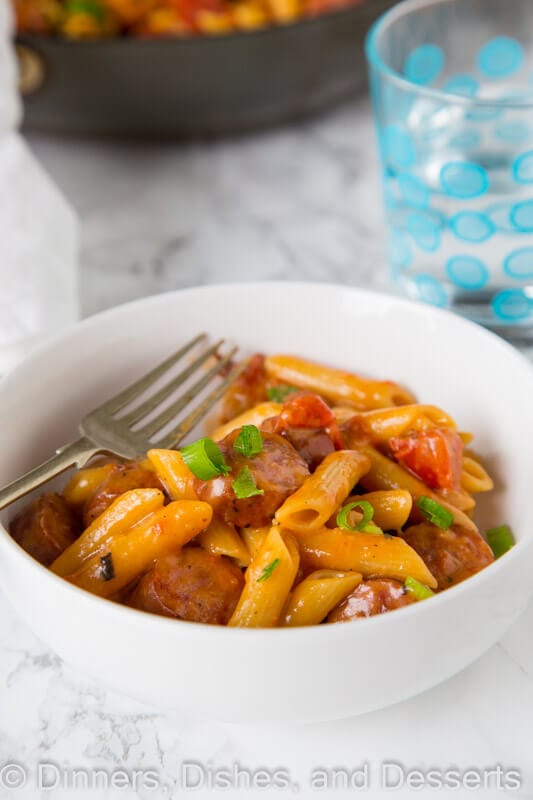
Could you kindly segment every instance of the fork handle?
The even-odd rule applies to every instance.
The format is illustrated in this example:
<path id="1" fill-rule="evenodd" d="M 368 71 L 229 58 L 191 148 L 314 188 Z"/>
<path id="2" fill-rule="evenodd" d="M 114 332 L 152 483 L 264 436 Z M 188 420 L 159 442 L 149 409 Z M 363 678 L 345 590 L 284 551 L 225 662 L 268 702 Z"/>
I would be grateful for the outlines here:
<path id="1" fill-rule="evenodd" d="M 83 437 L 78 440 L 62 447 L 57 450 L 55 455 L 8 485 L 0 489 L 0 509 L 4 508 L 49 480 L 74 465 L 81 467 L 95 454 L 101 451 L 88 439 Z"/>

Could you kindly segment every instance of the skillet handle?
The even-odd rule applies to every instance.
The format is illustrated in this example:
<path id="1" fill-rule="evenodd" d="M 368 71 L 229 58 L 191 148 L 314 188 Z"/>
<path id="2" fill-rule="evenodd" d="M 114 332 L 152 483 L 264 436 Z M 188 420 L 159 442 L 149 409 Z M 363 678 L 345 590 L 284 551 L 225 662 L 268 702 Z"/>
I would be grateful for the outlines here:
<path id="1" fill-rule="evenodd" d="M 17 42 L 15 48 L 18 62 L 19 90 L 23 97 L 29 96 L 39 91 L 45 82 L 46 72 L 45 64 L 42 56 L 34 49 L 25 44 Z"/>

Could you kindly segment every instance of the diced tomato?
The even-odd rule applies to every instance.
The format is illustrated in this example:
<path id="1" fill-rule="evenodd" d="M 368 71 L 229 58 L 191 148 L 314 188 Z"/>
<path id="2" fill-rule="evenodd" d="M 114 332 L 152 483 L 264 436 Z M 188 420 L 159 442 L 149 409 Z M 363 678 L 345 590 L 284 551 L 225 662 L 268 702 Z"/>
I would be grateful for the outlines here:
<path id="1" fill-rule="evenodd" d="M 295 394 L 291 394 L 285 402 L 278 418 L 278 431 L 291 428 L 324 429 L 330 437 L 337 449 L 341 449 L 344 445 L 337 421 L 332 411 L 326 403 L 319 395 L 304 392 L 300 392 Z"/>
<path id="2" fill-rule="evenodd" d="M 395 459 L 409 469 L 430 487 L 437 489 L 453 489 L 459 487 L 462 465 L 463 442 L 457 432 L 449 429 L 435 428 L 412 433 L 404 437 L 394 437 L 390 439 L 389 445 Z"/>
<path id="3" fill-rule="evenodd" d="M 285 400 L 280 416 L 285 423 L 293 427 L 314 428 L 326 427 L 336 420 L 332 411 L 322 398 L 318 395 L 304 392 L 300 392 L 291 395 Z"/>

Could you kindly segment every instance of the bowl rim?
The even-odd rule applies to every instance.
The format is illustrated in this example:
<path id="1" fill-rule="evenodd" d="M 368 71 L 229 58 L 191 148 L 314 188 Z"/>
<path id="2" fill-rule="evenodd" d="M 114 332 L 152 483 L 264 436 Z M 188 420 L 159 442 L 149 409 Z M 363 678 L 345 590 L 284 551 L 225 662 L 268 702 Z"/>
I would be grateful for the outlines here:
<path id="1" fill-rule="evenodd" d="M 249 281 L 220 283 L 189 287 L 147 296 L 103 310 L 80 321 L 47 338 L 30 352 L 17 366 L 2 379 L 2 390 L 8 391 L 19 382 L 19 375 L 81 330 L 98 327 L 101 322 L 122 314 L 131 315 L 139 308 L 164 302 L 172 303 L 175 298 L 188 295 L 212 294 L 221 291 L 258 289 L 277 292 L 288 288 L 299 293 L 310 291 L 348 293 L 354 297 L 424 315 L 430 315 L 490 343 L 522 367 L 529 376 L 533 388 L 533 366 L 522 353 L 492 332 L 447 310 L 384 293 L 332 282 L 288 281 Z M 199 638 L 206 636 L 247 637 L 258 636 L 266 640 L 290 635 L 300 640 L 313 635 L 327 639 L 344 635 L 345 625 L 321 625 L 280 628 L 235 628 L 168 618 L 116 603 L 79 588 L 52 572 L 29 555 L 10 535 L 0 518 L 0 547 L 12 548 L 13 558 L 23 557 L 27 567 L 44 580 L 51 580 L 58 590 L 94 609 L 94 613 L 107 613 L 134 624 L 159 626 L 162 631 L 186 632 Z M 485 581 L 495 579 L 531 546 L 533 537 L 532 532 L 517 542 L 509 552 L 476 574 L 430 599 L 430 603 L 415 603 L 394 610 L 394 614 L 386 613 L 357 620 L 356 631 L 362 625 L 384 626 L 393 624 L 399 613 L 405 620 L 410 614 L 430 614 L 434 603 L 442 604 L 474 590 Z M 529 594 L 533 594 L 533 583 Z"/>
<path id="2" fill-rule="evenodd" d="M 521 102 L 510 100 L 473 97 L 457 94 L 440 89 L 415 83 L 388 65 L 381 57 L 378 46 L 378 38 L 385 28 L 407 13 L 415 12 L 422 8 L 439 5 L 450 4 L 455 0 L 403 0 L 380 15 L 371 26 L 365 38 L 364 48 L 369 67 L 375 70 L 380 75 L 381 79 L 390 81 L 398 88 L 442 103 L 455 104 L 472 108 L 478 107 L 487 108 L 502 108 L 514 110 L 525 110 L 533 108 L 533 100 Z"/>

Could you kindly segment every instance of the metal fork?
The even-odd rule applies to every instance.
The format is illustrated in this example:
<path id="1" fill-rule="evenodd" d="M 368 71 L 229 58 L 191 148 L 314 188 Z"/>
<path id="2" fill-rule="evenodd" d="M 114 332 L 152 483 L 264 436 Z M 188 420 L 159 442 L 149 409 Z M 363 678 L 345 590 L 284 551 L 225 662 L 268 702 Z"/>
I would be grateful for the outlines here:
<path id="1" fill-rule="evenodd" d="M 0 510 L 72 466 L 83 467 L 94 455 L 104 452 L 128 459 L 135 459 L 143 456 L 152 447 L 168 449 L 176 447 L 213 406 L 244 368 L 244 364 L 233 367 L 227 377 L 180 422 L 171 432 L 156 438 L 157 434 L 175 419 L 194 399 L 232 360 L 237 350 L 236 346 L 221 358 L 218 353 L 224 338 L 206 349 L 176 376 L 132 410 L 122 416 L 118 416 L 120 411 L 142 396 L 178 362 L 205 338 L 207 334 L 200 334 L 166 359 L 147 374 L 85 416 L 79 426 L 80 438 L 76 441 L 59 448 L 54 456 L 13 482 L 0 489 Z M 213 355 L 218 359 L 216 364 L 208 369 L 205 374 L 155 417 L 145 421 L 166 400 L 190 377 L 204 367 Z"/>

